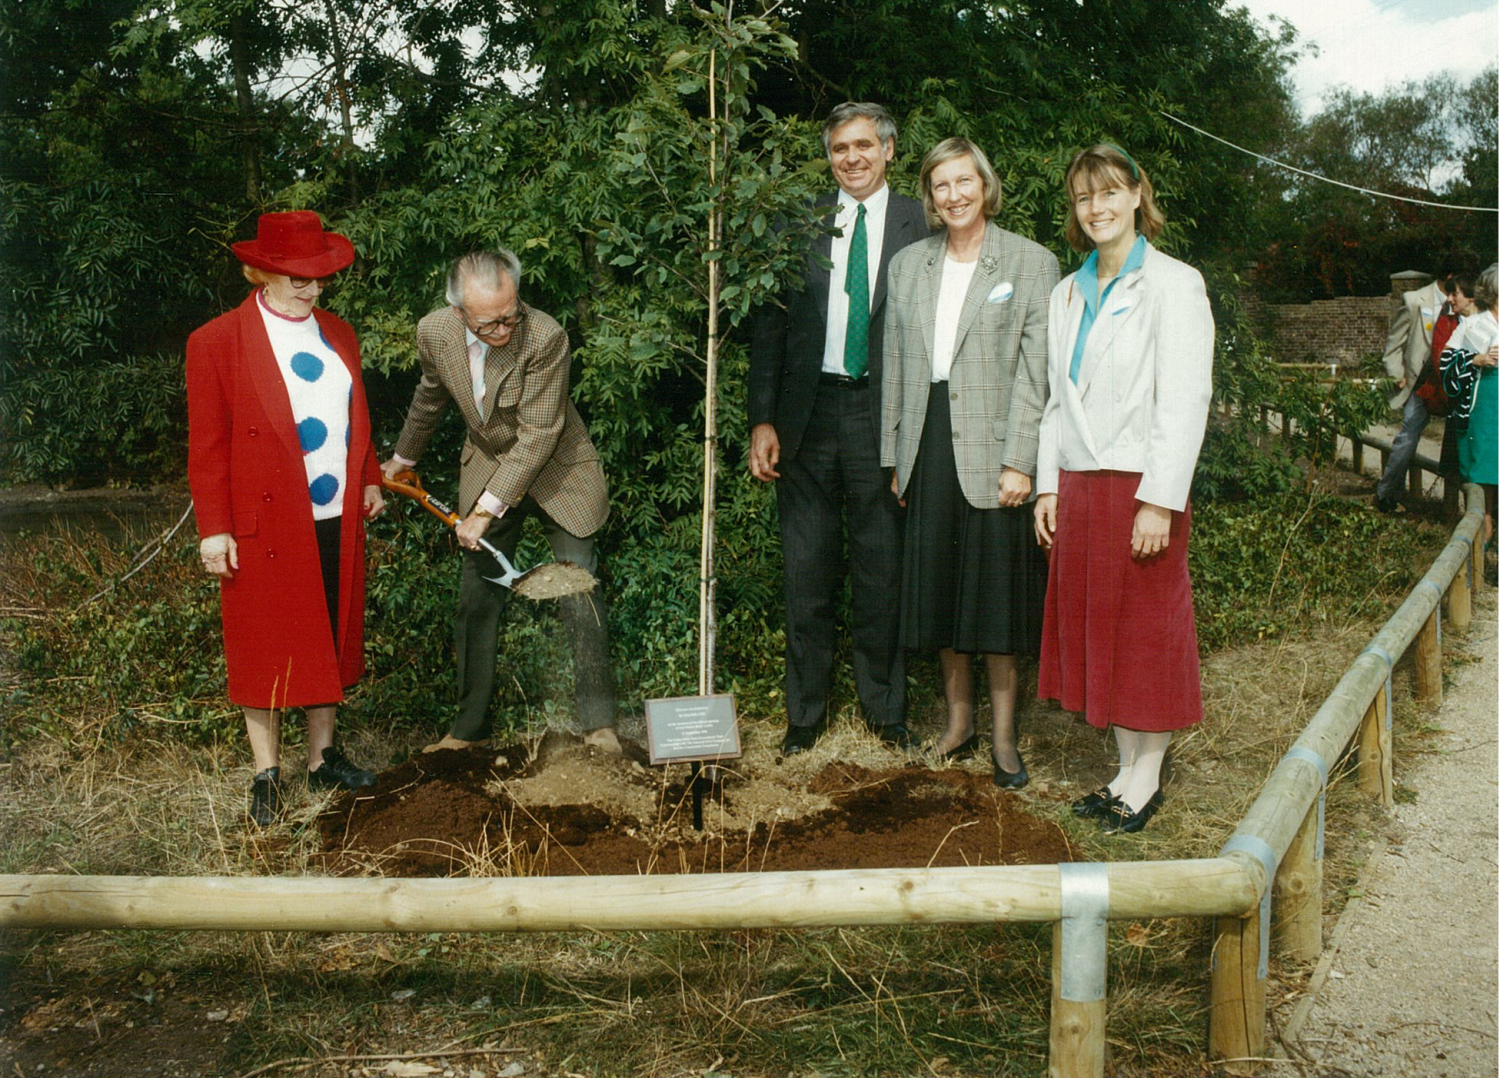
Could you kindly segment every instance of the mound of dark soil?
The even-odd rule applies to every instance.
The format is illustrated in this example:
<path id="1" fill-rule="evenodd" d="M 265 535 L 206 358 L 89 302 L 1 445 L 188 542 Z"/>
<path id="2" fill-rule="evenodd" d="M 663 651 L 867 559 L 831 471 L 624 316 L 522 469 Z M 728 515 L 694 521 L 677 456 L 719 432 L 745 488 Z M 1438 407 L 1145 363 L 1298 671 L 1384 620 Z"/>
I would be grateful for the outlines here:
<path id="1" fill-rule="evenodd" d="M 1073 859 L 1068 840 L 1057 824 L 1027 812 L 1030 801 L 995 789 L 987 771 L 914 766 L 874 769 L 835 760 L 805 774 L 768 762 L 759 769 L 743 759 L 705 786 L 703 831 L 695 829 L 687 768 L 651 769 L 632 745 L 622 759 L 550 738 L 535 751 L 523 745 L 422 754 L 382 774 L 375 788 L 339 796 L 317 820 L 327 867 L 334 872 L 402 876 L 463 875 L 593 875 L 1056 863 Z"/>

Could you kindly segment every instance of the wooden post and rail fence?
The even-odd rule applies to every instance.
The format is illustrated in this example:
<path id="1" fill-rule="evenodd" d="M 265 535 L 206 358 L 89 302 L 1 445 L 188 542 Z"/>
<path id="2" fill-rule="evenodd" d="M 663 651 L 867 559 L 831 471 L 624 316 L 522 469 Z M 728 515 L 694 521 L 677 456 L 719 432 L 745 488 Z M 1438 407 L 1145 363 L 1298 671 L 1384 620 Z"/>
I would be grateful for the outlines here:
<path id="1" fill-rule="evenodd" d="M 1414 653 L 1416 699 L 1428 704 L 1441 700 L 1442 601 L 1451 627 L 1463 632 L 1471 617 L 1471 592 L 1482 585 L 1482 491 L 1465 487 L 1466 512 L 1431 568 L 1352 664 L 1271 775 L 1232 836 L 1216 857 L 1189 860 L 1017 866 L 562 878 L 398 879 L 0 875 L 0 928 L 65 930 L 123 928 L 179 930 L 367 932 L 471 932 L 716 930 L 919 924 L 1051 922 L 1053 931 L 1049 1074 L 1058 1078 L 1101 1078 L 1105 1065 L 1107 922 L 1168 917 L 1212 917 L 1215 926 L 1210 988 L 1210 1054 L 1232 1074 L 1252 1074 L 1266 1044 L 1265 981 L 1273 926 L 1279 950 L 1295 961 L 1315 960 L 1322 948 L 1323 800 L 1330 772 L 1351 746 L 1357 751 L 1359 788 L 1388 806 L 1393 804 L 1391 670 L 1409 649 Z"/>

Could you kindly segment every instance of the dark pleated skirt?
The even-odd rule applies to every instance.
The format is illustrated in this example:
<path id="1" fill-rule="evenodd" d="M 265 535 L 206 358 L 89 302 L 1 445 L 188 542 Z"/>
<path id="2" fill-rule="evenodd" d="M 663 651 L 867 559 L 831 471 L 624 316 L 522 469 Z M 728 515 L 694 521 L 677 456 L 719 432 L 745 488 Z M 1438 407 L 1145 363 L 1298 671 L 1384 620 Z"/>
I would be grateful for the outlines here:
<path id="1" fill-rule="evenodd" d="M 1197 724 L 1203 720 L 1200 668 L 1187 556 L 1191 526 L 1191 507 L 1173 514 L 1167 550 L 1140 562 L 1129 553 L 1141 473 L 1062 471 L 1059 478 L 1057 530 L 1052 559 L 1039 678 L 1039 698 L 1057 700 L 1066 710 L 1083 712 L 1090 724 L 1102 728 L 1114 725 L 1137 731 L 1164 732 Z"/>
<path id="2" fill-rule="evenodd" d="M 1012 508 L 978 509 L 967 501 L 960 486 L 954 457 L 947 382 L 932 385 L 917 458 L 906 493 L 908 510 L 902 582 L 901 639 L 903 647 L 926 649 L 950 648 L 963 653 L 1038 654 L 1048 565 L 1034 537 L 1031 505 Z"/>

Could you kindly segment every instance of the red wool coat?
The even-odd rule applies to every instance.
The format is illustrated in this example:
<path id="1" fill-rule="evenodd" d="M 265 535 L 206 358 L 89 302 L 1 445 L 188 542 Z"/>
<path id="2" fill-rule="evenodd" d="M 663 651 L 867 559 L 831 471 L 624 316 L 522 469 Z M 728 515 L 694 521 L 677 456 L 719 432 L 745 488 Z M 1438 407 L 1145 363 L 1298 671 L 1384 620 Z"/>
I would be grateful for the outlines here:
<path id="1" fill-rule="evenodd" d="M 380 483 L 355 334 L 348 324 L 325 311 L 314 310 L 320 328 L 351 374 L 350 434 L 342 508 L 338 641 L 330 633 L 306 472 L 289 398 L 253 293 L 243 304 L 196 330 L 188 339 L 186 376 L 189 413 L 189 477 L 200 537 L 230 532 L 238 545 L 239 570 L 221 582 L 221 601 L 230 701 L 259 708 L 336 703 L 363 672 L 365 545 L 362 493 L 364 486 Z"/>

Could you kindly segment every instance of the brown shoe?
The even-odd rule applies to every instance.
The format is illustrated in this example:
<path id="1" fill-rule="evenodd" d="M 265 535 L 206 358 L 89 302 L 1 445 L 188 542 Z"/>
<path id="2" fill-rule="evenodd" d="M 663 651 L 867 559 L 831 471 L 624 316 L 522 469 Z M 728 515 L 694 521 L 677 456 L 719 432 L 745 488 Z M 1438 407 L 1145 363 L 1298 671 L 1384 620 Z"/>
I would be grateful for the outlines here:
<path id="1" fill-rule="evenodd" d="M 448 750 L 465 750 L 473 747 L 487 745 L 488 739 L 474 740 L 470 741 L 458 739 L 446 734 L 437 742 L 424 746 L 422 752 L 427 753 Z"/>
<path id="2" fill-rule="evenodd" d="M 621 755 L 623 750 L 614 728 L 609 726 L 586 731 L 583 735 L 583 741 L 585 745 L 595 748 L 602 752 L 613 755 Z"/>

